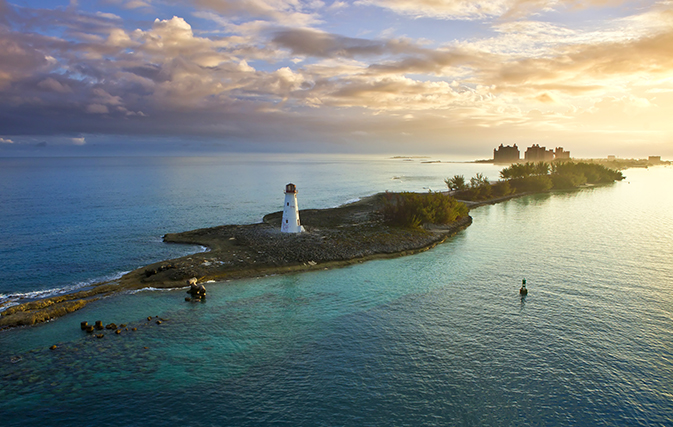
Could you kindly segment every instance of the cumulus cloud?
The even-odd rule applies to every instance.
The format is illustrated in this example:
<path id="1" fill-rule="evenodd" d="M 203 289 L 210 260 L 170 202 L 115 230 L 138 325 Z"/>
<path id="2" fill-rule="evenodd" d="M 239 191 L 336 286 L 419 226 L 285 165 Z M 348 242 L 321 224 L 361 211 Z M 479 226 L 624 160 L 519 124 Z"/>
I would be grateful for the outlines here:
<path id="1" fill-rule="evenodd" d="M 72 143 L 75 145 L 85 145 L 86 143 L 86 141 L 84 137 L 78 137 L 74 138 L 71 138 Z"/>
<path id="2" fill-rule="evenodd" d="M 13 140 L 8 138 L 4 138 L 0 137 L 0 143 L 5 144 L 13 144 L 14 142 Z"/>
<path id="3" fill-rule="evenodd" d="M 321 11 L 353 9 L 342 3 L 305 2 L 299 0 L 197 1 L 194 15 L 176 16 L 168 14 L 129 26 L 114 13 L 86 13 L 75 8 L 47 10 L 16 7 L 0 0 L 3 19 L 13 24 L 0 30 L 0 128 L 8 135 L 28 133 L 65 134 L 120 133 L 170 135 L 177 134 L 259 139 L 313 133 L 334 138 L 360 130 L 369 136 L 434 138 L 429 129 L 452 129 L 457 135 L 477 129 L 485 135 L 493 129 L 527 129 L 538 132 L 594 126 L 607 129 L 609 116 L 637 117 L 639 127 L 671 128 L 661 111 L 673 108 L 673 19 L 665 4 L 586 30 L 530 18 L 492 21 L 484 35 L 448 41 L 381 35 L 376 38 L 333 33 L 321 27 Z M 423 1 L 413 3 L 423 14 L 444 19 L 487 19 L 512 15 L 514 10 L 551 10 L 585 6 L 563 1 Z M 367 5 L 403 11 L 413 4 L 400 0 L 367 0 Z M 207 31 L 197 26 L 205 21 L 216 28 Z M 132 2 L 118 2 L 119 6 L 134 6 Z"/>

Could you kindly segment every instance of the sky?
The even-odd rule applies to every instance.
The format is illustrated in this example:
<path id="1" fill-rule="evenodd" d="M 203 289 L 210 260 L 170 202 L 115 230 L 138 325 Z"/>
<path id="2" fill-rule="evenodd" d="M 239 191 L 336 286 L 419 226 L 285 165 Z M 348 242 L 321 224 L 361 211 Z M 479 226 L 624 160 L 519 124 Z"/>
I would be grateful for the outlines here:
<path id="1" fill-rule="evenodd" d="M 249 152 L 439 154 L 488 158 L 499 144 L 563 146 L 575 157 L 646 157 L 651 154 L 673 159 L 673 1 L 567 0 L 131 0 L 0 0 L 0 155 L 58 150 L 69 153 L 119 152 L 192 153 L 239 151 Z"/>

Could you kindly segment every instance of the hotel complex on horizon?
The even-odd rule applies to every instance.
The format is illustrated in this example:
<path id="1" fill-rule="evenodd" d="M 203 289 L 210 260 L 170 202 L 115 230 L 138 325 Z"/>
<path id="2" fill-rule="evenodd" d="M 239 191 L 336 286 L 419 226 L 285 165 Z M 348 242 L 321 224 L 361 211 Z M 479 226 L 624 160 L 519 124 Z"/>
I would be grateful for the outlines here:
<path id="1" fill-rule="evenodd" d="M 563 147 L 558 147 L 554 150 L 547 150 L 546 147 L 542 147 L 538 144 L 534 144 L 528 148 L 524 154 L 524 160 L 528 162 L 551 161 L 565 159 L 570 159 L 570 152 L 563 149 Z M 521 161 L 519 149 L 516 144 L 512 146 L 500 144 L 498 148 L 494 150 L 493 159 L 494 163 L 516 163 Z"/>

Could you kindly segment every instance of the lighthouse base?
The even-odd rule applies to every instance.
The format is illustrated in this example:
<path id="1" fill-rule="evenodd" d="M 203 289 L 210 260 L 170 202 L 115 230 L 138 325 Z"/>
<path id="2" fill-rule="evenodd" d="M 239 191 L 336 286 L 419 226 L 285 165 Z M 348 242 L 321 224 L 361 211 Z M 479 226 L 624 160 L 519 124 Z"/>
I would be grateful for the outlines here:
<path id="1" fill-rule="evenodd" d="M 281 228 L 281 232 L 284 233 L 301 233 L 306 231 L 304 227 L 302 226 L 298 226 L 288 227 L 284 226 L 287 224 L 283 224 Z"/>

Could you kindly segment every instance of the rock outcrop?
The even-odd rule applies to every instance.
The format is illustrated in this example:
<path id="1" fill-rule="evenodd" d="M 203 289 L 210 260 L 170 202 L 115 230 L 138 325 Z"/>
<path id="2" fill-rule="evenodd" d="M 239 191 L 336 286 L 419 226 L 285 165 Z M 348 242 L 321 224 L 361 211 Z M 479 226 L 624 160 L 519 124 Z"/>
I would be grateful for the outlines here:
<path id="1" fill-rule="evenodd" d="M 17 305 L 0 313 L 0 329 L 43 322 L 77 310 L 100 297 L 123 291 L 142 289 L 146 287 L 163 288 L 183 287 L 186 280 L 195 290 L 190 300 L 205 301 L 205 289 L 196 282 L 216 281 L 337 267 L 372 259 L 408 255 L 429 249 L 471 224 L 471 217 L 466 216 L 449 225 L 426 224 L 422 229 L 410 229 L 387 226 L 383 223 L 379 210 L 381 197 L 373 196 L 362 201 L 332 209 L 304 210 L 300 212 L 306 232 L 296 234 L 280 233 L 281 211 L 264 216 L 263 223 L 248 225 L 229 225 L 164 235 L 164 242 L 196 244 L 208 247 L 209 251 L 149 265 L 130 272 L 118 280 L 96 284 L 87 290 Z M 117 325 L 108 325 L 113 330 Z"/>

